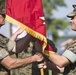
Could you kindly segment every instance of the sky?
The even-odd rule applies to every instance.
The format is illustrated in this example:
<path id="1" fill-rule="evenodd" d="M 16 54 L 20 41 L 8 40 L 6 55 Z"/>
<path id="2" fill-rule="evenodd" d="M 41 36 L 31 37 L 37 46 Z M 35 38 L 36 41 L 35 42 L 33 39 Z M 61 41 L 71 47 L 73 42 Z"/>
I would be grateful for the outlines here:
<path id="1" fill-rule="evenodd" d="M 68 7 L 60 7 L 59 6 L 58 11 L 53 11 L 53 16 L 56 18 L 67 18 L 68 20 L 69 23 L 69 18 L 65 16 L 68 14 L 71 12 L 72 12 L 73 8 L 73 6 L 71 6 L 76 4 L 76 0 L 65 0 L 65 2 L 67 6 Z M 69 32 L 67 32 L 68 37 L 69 36 L 74 34 L 75 36 L 76 32 L 72 30 L 71 29 L 71 25 L 69 30 L 71 31 Z M 59 31 L 59 35 L 61 36 L 65 36 L 65 31 L 63 34 L 63 31 Z"/>
<path id="2" fill-rule="evenodd" d="M 53 14 L 55 18 L 65 18 L 67 14 L 71 12 L 73 9 L 74 8 L 71 6 L 76 4 L 76 0 L 64 0 L 67 6 L 68 7 L 58 7 L 58 11 L 53 11 Z"/>
<path id="3" fill-rule="evenodd" d="M 73 7 L 71 6 L 76 4 L 76 0 L 64 0 L 67 5 L 67 7 L 58 7 L 58 11 L 53 11 L 53 16 L 56 18 L 66 18 L 69 19 L 66 17 L 67 13 L 68 15 L 71 11 L 72 13 Z M 57 45 L 58 51 L 58 53 L 61 54 L 63 53 L 61 49 L 61 42 L 63 41 L 60 41 L 57 43 L 58 47 Z M 69 35 L 74 33 L 75 36 L 76 32 L 72 31 L 70 26 L 70 32 L 67 34 Z M 61 35 L 63 32 L 60 34 Z"/>
<path id="4" fill-rule="evenodd" d="M 71 12 L 73 9 L 72 5 L 76 4 L 76 0 L 64 0 L 67 5 L 67 7 L 58 7 L 58 11 L 53 11 L 53 16 L 56 18 L 65 18 L 67 14 Z M 7 22 L 6 25 L 3 26 L 0 30 L 1 33 L 8 37 L 9 37 L 8 31 L 9 33 L 8 29 L 9 31 L 8 24 Z"/>

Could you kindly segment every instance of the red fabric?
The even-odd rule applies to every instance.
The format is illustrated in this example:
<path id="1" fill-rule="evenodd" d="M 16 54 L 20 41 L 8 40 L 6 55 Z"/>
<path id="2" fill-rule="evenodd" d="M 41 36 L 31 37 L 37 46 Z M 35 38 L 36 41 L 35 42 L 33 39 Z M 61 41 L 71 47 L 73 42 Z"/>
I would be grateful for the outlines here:
<path id="1" fill-rule="evenodd" d="M 44 15 L 42 9 L 42 5 L 41 0 L 21 0 L 23 1 L 19 0 L 6 0 L 6 14 L 18 21 L 26 25 L 32 29 L 44 35 L 45 36 L 47 35 L 42 31 L 46 30 L 45 24 L 44 26 L 43 24 L 44 20 L 43 20 L 38 17 L 44 17 Z"/>
<path id="2" fill-rule="evenodd" d="M 51 51 L 53 51 L 52 47 L 48 44 L 47 45 L 46 50 Z"/>
<path id="3" fill-rule="evenodd" d="M 42 5 L 42 0 L 6 0 L 6 14 L 16 20 L 22 23 L 33 30 L 37 32 L 46 37 L 46 26 L 42 23 L 46 22 L 42 19 L 40 19 L 40 17 L 44 17 L 44 15 Z M 51 51 L 53 51 L 52 48 Z"/>

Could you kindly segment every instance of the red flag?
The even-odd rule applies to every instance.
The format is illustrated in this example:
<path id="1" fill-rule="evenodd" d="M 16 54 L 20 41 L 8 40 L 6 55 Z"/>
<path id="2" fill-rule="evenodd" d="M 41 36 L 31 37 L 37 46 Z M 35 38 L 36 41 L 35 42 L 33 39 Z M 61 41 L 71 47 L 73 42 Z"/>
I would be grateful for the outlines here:
<path id="1" fill-rule="evenodd" d="M 26 30 L 26 32 L 30 34 L 36 38 L 42 41 L 43 43 L 42 47 L 43 49 L 43 53 L 47 45 L 46 32 L 46 28 L 44 18 L 44 16 L 42 4 L 42 0 L 6 0 L 6 20 L 9 21 L 9 22 L 19 26 L 24 29 Z M 52 48 L 49 50 L 53 52 L 53 49 Z"/>

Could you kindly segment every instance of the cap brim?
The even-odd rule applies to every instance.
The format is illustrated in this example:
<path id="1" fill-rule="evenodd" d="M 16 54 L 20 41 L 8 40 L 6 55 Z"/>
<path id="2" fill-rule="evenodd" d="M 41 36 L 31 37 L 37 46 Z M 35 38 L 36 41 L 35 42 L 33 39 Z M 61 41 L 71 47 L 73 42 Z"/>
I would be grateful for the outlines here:
<path id="1" fill-rule="evenodd" d="M 71 18 L 75 16 L 76 16 L 76 12 L 71 12 L 71 13 L 66 16 L 70 18 Z"/>

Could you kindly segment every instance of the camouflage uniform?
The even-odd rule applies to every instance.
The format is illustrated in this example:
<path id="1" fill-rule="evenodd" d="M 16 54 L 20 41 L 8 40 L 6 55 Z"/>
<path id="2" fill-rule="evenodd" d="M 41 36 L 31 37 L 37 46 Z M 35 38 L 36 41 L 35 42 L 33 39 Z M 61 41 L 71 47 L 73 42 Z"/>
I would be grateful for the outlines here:
<path id="1" fill-rule="evenodd" d="M 73 43 L 69 46 L 68 46 L 66 50 L 63 54 L 63 56 L 64 56 L 69 59 L 70 62 L 71 60 L 71 65 L 70 63 L 67 67 L 66 65 L 64 72 L 64 75 L 76 75 L 76 41 Z"/>
<path id="2" fill-rule="evenodd" d="M 32 64 L 28 64 L 30 65 L 26 65 L 25 67 L 15 69 L 10 71 L 11 73 L 9 74 L 14 75 L 32 75 Z M 16 56 L 16 58 L 23 58 L 21 59 L 26 58 L 32 56 L 33 43 L 34 42 L 30 42 L 27 48 L 20 53 L 19 52 Z M 15 55 L 12 56 L 15 57 Z"/>
<path id="3" fill-rule="evenodd" d="M 63 55 L 67 58 L 69 59 L 70 62 L 71 60 L 71 64 L 69 64 L 69 65 L 65 67 L 64 75 L 76 75 L 76 41 L 70 45 L 66 50 Z M 70 13 L 66 16 L 72 19 L 76 16 L 76 5 L 73 5 L 74 10 Z"/>
<path id="4" fill-rule="evenodd" d="M 10 40 L 4 36 L 0 34 L 0 61 L 4 58 L 9 55 L 9 51 L 10 53 L 13 48 L 15 44 L 15 42 L 11 40 Z M 9 72 L 9 70 L 8 70 L 0 64 L 0 75 L 10 75 Z"/>

